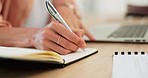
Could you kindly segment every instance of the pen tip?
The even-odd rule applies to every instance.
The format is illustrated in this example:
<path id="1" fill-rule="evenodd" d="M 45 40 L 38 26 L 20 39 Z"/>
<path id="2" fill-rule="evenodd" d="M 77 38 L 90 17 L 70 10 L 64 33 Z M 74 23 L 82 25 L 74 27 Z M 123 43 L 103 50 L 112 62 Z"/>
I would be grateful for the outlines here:
<path id="1" fill-rule="evenodd" d="M 85 52 L 85 48 L 81 48 L 84 52 Z"/>

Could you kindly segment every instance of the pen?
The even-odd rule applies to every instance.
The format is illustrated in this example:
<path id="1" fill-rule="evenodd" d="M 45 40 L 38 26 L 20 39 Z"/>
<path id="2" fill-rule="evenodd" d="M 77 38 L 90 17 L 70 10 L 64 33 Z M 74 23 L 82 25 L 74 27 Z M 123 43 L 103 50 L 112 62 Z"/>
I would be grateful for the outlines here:
<path id="1" fill-rule="evenodd" d="M 61 16 L 55 8 L 50 1 L 51 0 L 46 0 L 46 7 L 49 13 L 53 18 L 61 23 L 71 32 L 72 32 L 71 28 L 70 28 Z M 82 48 L 81 48 L 84 52 L 86 50 Z"/>

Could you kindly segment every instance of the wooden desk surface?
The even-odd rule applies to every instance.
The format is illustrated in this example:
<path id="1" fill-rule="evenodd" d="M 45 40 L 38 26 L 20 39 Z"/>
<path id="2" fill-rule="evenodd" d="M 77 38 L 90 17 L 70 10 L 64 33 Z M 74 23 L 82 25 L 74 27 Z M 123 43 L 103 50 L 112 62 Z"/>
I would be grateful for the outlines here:
<path id="1" fill-rule="evenodd" d="M 84 59 L 72 64 L 67 66 L 68 67 L 62 68 L 50 68 L 39 70 L 21 70 L 9 69 L 4 67 L 0 67 L 0 78 L 111 78 L 112 72 L 112 54 L 116 51 L 143 51 L 147 52 L 148 50 L 148 44 L 136 44 L 118 43 L 88 43 L 88 47 L 90 47 L 97 48 L 99 52 L 96 54 Z"/>

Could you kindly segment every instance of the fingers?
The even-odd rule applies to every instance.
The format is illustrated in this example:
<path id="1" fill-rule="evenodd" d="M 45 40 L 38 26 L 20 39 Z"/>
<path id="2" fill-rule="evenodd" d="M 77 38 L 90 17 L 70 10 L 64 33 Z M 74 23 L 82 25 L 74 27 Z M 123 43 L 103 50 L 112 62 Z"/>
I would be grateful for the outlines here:
<path id="1" fill-rule="evenodd" d="M 85 34 L 90 40 L 95 41 L 95 39 L 91 33 L 85 28 L 81 22 L 80 21 L 81 30 L 82 28 L 85 32 Z"/>
<path id="2" fill-rule="evenodd" d="M 81 42 L 82 40 L 84 45 L 85 43 L 85 46 L 87 46 L 85 41 L 84 41 L 83 37 L 85 33 L 84 34 L 84 30 L 80 29 L 73 29 L 73 31 L 77 36 L 81 38 Z"/>
<path id="3" fill-rule="evenodd" d="M 46 32 L 44 33 L 44 37 L 48 39 L 48 41 L 51 41 L 61 46 L 62 47 L 71 51 L 76 51 L 78 49 L 78 46 L 77 45 L 64 38 L 58 34 L 52 31 L 50 31 L 50 29 L 47 29 Z M 60 40 L 60 41 L 59 40 Z M 59 42 L 58 42 L 59 41 Z"/>
<path id="4" fill-rule="evenodd" d="M 69 30 L 65 28 L 62 24 L 53 22 L 52 24 L 54 25 L 50 27 L 50 29 L 59 34 L 62 36 L 64 37 L 62 38 L 64 38 L 71 42 L 75 44 L 81 48 L 85 48 L 86 46 L 85 42 L 83 41 L 85 40 L 83 40 L 74 33 L 69 31 Z"/>
<path id="5" fill-rule="evenodd" d="M 51 41 L 49 41 L 45 39 L 44 39 L 43 43 L 44 47 L 43 45 L 45 51 L 46 50 L 52 50 L 58 52 L 59 54 L 63 54 L 63 55 L 71 53 L 71 51 L 64 48 Z"/>
<path id="6" fill-rule="evenodd" d="M 85 42 L 82 38 L 81 36 L 83 36 L 84 32 L 85 31 L 79 30 L 75 30 L 75 34 L 74 32 L 71 32 L 62 25 L 56 22 L 53 22 L 46 27 L 42 29 L 34 36 L 33 40 L 33 44 L 36 48 L 41 49 L 48 50 L 52 50 L 58 52 L 60 54 L 67 54 L 73 52 L 74 52 L 79 48 L 84 48 L 86 47 L 86 43 Z"/>

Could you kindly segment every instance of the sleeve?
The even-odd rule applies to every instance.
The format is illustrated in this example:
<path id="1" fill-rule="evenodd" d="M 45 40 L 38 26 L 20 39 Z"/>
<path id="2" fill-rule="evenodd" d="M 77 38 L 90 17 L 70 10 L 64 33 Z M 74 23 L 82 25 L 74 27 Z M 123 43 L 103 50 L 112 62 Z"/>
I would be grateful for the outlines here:
<path id="1" fill-rule="evenodd" d="M 3 19 L 2 11 L 3 7 L 3 1 L 5 0 L 0 0 L 0 28 L 3 27 L 12 27 L 12 24 L 11 26 L 10 22 L 7 21 Z"/>

